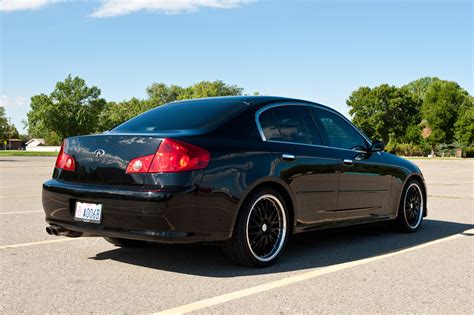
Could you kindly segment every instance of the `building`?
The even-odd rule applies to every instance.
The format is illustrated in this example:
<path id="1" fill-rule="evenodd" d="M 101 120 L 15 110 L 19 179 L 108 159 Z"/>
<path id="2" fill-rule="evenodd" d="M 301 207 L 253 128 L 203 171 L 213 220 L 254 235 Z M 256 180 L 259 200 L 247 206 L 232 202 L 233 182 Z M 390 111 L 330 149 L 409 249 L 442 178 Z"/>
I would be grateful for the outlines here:
<path id="1" fill-rule="evenodd" d="M 26 142 L 26 147 L 30 147 L 31 148 L 40 146 L 44 146 L 45 144 L 45 140 L 43 139 L 37 138 L 33 138 Z"/>

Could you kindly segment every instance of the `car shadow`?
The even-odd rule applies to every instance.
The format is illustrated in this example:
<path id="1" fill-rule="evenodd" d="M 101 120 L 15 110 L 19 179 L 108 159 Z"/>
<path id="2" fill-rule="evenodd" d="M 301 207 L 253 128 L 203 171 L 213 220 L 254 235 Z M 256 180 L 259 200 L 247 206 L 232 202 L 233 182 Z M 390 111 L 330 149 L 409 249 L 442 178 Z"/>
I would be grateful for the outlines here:
<path id="1" fill-rule="evenodd" d="M 453 235 L 463 233 L 469 229 L 473 228 L 473 225 L 433 220 L 425 220 L 420 230 L 416 233 L 409 234 L 397 233 L 388 223 L 383 223 L 305 233 L 296 235 L 291 238 L 284 253 L 278 262 L 272 266 L 261 269 L 238 266 L 227 260 L 218 246 L 202 245 L 166 245 L 158 244 L 140 248 L 118 248 L 100 253 L 89 259 L 102 260 L 112 260 L 133 265 L 179 273 L 209 277 L 230 277 L 268 274 L 322 267 L 359 260 L 401 250 Z"/>

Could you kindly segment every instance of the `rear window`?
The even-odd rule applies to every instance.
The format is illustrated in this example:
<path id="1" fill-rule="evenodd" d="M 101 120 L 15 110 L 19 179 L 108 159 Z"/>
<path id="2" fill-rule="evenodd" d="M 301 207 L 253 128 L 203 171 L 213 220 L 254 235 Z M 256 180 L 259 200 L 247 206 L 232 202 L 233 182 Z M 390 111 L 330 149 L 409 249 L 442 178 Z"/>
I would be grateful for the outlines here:
<path id="1" fill-rule="evenodd" d="M 166 104 L 158 107 L 129 120 L 113 129 L 112 132 L 123 132 L 152 133 L 164 131 L 174 131 L 209 128 L 218 126 L 246 108 L 245 104 L 241 102 L 231 101 L 203 101 L 191 101 Z"/>

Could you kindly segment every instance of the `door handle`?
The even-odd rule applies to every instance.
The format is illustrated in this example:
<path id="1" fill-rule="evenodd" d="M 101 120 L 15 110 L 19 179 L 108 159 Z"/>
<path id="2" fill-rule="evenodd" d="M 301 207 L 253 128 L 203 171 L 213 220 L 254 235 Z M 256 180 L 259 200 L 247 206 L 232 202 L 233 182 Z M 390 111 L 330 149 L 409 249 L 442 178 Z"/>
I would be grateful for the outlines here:
<path id="1" fill-rule="evenodd" d="M 344 165 L 352 166 L 353 165 L 353 161 L 349 159 L 344 159 L 343 161 Z"/>
<path id="2" fill-rule="evenodd" d="M 295 160 L 295 156 L 292 154 L 288 154 L 284 153 L 286 154 L 282 154 L 282 156 L 281 156 L 283 160 L 288 161 L 293 161 Z"/>

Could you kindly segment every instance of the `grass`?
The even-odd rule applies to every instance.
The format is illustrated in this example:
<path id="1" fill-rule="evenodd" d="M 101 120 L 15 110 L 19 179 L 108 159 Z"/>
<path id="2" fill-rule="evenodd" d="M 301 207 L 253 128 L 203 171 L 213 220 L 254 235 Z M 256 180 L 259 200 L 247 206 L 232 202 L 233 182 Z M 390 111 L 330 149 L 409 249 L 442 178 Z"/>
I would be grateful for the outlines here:
<path id="1" fill-rule="evenodd" d="M 8 150 L 0 150 L 0 157 L 3 156 L 52 156 L 56 157 L 58 154 L 58 152 L 42 152 L 28 151 Z"/>

